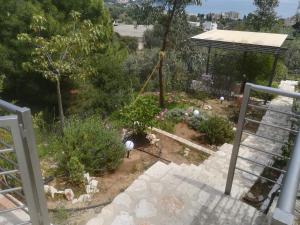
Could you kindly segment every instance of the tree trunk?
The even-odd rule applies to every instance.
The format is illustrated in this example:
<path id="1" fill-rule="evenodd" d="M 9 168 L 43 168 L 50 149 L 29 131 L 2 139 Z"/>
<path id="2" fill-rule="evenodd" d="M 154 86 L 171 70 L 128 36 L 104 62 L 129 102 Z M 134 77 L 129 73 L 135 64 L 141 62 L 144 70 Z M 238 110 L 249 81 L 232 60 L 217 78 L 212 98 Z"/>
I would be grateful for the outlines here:
<path id="1" fill-rule="evenodd" d="M 56 76 L 57 90 L 58 107 L 59 111 L 60 123 L 61 127 L 61 131 L 63 134 L 64 124 L 64 115 L 62 102 L 61 89 L 60 84 L 60 80 L 59 76 Z"/>
<path id="2" fill-rule="evenodd" d="M 161 51 L 160 55 L 159 68 L 159 81 L 160 95 L 159 100 L 161 109 L 162 107 L 163 109 L 165 105 L 164 100 L 164 84 L 163 73 L 164 57 L 164 53 L 166 49 L 167 45 L 168 35 L 170 31 L 171 26 L 175 13 L 177 6 L 178 0 L 174 0 L 173 6 L 172 10 L 168 12 L 168 19 L 165 26 L 165 32 L 163 38 L 162 46 L 160 50 Z"/>

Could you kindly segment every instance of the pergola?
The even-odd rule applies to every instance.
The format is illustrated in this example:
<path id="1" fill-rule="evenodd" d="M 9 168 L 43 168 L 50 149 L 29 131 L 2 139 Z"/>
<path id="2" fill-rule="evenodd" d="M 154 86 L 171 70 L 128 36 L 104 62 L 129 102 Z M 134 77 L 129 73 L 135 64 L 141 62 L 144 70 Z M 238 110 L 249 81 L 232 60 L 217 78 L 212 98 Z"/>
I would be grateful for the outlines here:
<path id="1" fill-rule="evenodd" d="M 211 48 L 215 48 L 229 50 L 235 50 L 244 52 L 244 57 L 246 57 L 247 52 L 254 52 L 270 54 L 274 55 L 274 61 L 272 70 L 270 74 L 269 81 L 268 85 L 271 86 L 274 78 L 279 55 L 287 50 L 284 48 L 282 46 L 288 36 L 289 35 L 283 34 L 270 33 L 252 32 L 239 31 L 227 30 L 214 30 L 206 32 L 202 33 L 191 38 L 194 41 L 199 45 L 208 48 L 208 54 L 206 70 L 206 74 L 208 74 L 210 60 L 210 56 Z"/>

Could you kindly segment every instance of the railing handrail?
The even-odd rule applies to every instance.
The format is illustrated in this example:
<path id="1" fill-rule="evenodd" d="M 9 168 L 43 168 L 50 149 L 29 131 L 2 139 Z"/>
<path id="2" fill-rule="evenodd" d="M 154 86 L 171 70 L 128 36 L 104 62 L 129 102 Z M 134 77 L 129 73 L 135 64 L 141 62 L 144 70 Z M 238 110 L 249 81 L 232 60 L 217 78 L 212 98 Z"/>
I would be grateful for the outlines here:
<path id="1" fill-rule="evenodd" d="M 276 88 L 265 86 L 258 85 L 250 83 L 245 84 L 248 86 L 249 86 L 250 89 L 256 91 L 260 91 L 266 93 L 280 95 L 286 97 L 295 98 L 300 99 L 300 93 L 295 92 L 291 92 Z"/>
<path id="2" fill-rule="evenodd" d="M 15 105 L 13 104 L 0 99 L 0 108 L 10 113 L 16 113 L 21 112 L 27 109 L 28 108 L 23 108 Z"/>
<path id="3" fill-rule="evenodd" d="M 300 93 L 286 91 L 281 89 L 246 83 L 244 91 L 243 99 L 240 111 L 238 123 L 232 151 L 231 159 L 229 167 L 227 181 L 225 190 L 225 194 L 230 195 L 232 187 L 235 171 L 236 169 L 260 178 L 276 183 L 278 181 L 274 181 L 260 175 L 236 166 L 237 162 L 237 159 L 242 159 L 247 160 L 252 164 L 263 166 L 265 166 L 261 163 L 239 156 L 239 148 L 244 145 L 241 144 L 241 140 L 245 123 L 247 121 L 258 123 L 258 124 L 271 127 L 289 132 L 289 134 L 296 134 L 296 141 L 293 147 L 293 151 L 290 157 L 287 170 L 281 186 L 281 190 L 277 206 L 272 215 L 271 225 L 290 225 L 294 224 L 294 213 L 300 178 L 300 135 L 298 130 L 292 129 L 278 125 L 272 123 L 274 122 L 267 123 L 247 118 L 246 117 L 247 110 L 249 106 L 254 106 L 250 103 L 250 95 L 251 91 L 257 91 L 295 99 L 300 99 Z M 290 116 L 295 116 L 291 113 L 266 107 L 255 107 L 261 109 L 261 108 Z M 267 167 L 277 171 L 284 172 L 283 170 L 271 166 L 265 165 Z M 258 148 L 250 146 L 253 150 L 263 152 L 269 153 Z M 273 138 L 265 137 L 258 134 L 253 134 L 256 136 L 265 138 L 274 141 Z"/>

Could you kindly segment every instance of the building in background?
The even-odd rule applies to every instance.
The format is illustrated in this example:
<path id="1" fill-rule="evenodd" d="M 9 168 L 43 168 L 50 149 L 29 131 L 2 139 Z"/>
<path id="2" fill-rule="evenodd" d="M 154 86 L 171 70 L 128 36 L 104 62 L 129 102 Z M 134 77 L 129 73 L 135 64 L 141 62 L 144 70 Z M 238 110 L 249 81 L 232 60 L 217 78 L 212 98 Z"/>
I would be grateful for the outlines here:
<path id="1" fill-rule="evenodd" d="M 229 12 L 222 13 L 222 17 L 223 19 L 238 20 L 240 19 L 240 14 L 237 12 L 233 11 L 229 11 Z"/>
<path id="2" fill-rule="evenodd" d="M 203 31 L 217 30 L 218 26 L 216 22 L 209 21 L 205 21 L 202 25 Z"/>
<path id="3" fill-rule="evenodd" d="M 189 24 L 193 27 L 200 27 L 201 25 L 201 23 L 199 22 L 188 21 Z"/>

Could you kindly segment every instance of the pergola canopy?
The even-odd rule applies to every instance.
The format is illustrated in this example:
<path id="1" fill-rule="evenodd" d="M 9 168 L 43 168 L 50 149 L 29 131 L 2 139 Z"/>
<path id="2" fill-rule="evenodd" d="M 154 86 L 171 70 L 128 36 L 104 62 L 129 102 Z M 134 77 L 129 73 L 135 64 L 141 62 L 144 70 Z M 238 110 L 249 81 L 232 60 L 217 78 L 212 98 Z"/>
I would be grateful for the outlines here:
<path id="1" fill-rule="evenodd" d="M 278 54 L 287 49 L 281 48 L 288 35 L 286 34 L 265 33 L 255 32 L 235 31 L 231 30 L 214 30 L 202 33 L 191 38 L 191 39 L 196 41 L 198 45 L 211 48 L 218 48 L 232 50 L 237 50 L 247 52 L 249 51 L 254 52 L 266 53 L 279 55 Z"/>

